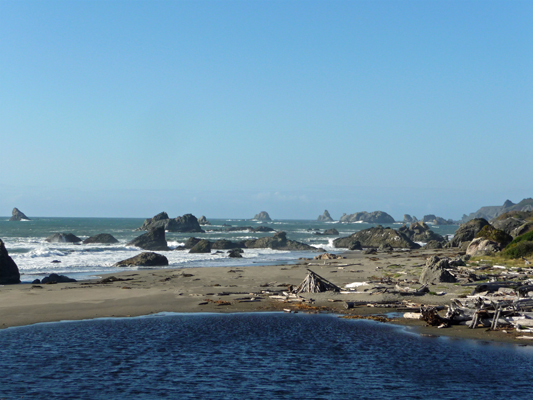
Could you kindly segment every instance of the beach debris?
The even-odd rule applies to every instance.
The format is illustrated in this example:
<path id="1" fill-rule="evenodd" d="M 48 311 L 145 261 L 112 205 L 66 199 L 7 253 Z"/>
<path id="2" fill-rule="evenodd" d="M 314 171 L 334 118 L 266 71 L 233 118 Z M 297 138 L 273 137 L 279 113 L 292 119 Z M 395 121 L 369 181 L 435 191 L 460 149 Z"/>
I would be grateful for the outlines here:
<path id="1" fill-rule="evenodd" d="M 341 316 L 338 318 L 347 319 L 359 319 L 372 320 L 378 322 L 389 322 L 394 320 L 383 315 L 344 315 L 346 316 Z"/>
<path id="2" fill-rule="evenodd" d="M 323 254 L 315 256 L 314 259 L 315 260 L 330 260 L 342 259 L 346 258 L 344 257 L 343 256 L 330 253 L 323 253 Z"/>
<path id="3" fill-rule="evenodd" d="M 341 289 L 336 285 L 330 282 L 326 279 L 320 276 L 311 270 L 307 269 L 308 273 L 306 277 L 303 281 L 293 292 L 297 294 L 302 292 L 315 293 L 330 291 L 340 292 Z"/>
<path id="4" fill-rule="evenodd" d="M 429 306 L 420 306 L 421 319 L 428 323 L 428 325 L 432 326 L 445 327 L 449 326 L 449 322 L 448 319 L 441 317 L 438 313 L 437 307 Z"/>

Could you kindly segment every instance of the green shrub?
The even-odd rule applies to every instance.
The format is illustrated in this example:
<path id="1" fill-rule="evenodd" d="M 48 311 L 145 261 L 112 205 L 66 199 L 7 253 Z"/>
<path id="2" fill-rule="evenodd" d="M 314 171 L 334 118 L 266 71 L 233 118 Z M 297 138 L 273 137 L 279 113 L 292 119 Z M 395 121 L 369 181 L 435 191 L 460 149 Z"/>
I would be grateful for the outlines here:
<path id="1" fill-rule="evenodd" d="M 519 236 L 518 236 L 513 240 L 509 243 L 508 247 L 513 246 L 523 241 L 533 241 L 533 231 L 531 231 Z"/>
<path id="2" fill-rule="evenodd" d="M 509 234 L 490 225 L 486 225 L 480 230 L 476 236 L 476 238 L 482 237 L 482 238 L 491 240 L 495 242 L 499 243 L 503 246 L 505 246 L 512 241 L 512 237 Z"/>
<path id="3" fill-rule="evenodd" d="M 502 255 L 506 257 L 514 259 L 533 255 L 533 241 L 522 240 L 522 241 L 508 246 L 503 250 Z"/>

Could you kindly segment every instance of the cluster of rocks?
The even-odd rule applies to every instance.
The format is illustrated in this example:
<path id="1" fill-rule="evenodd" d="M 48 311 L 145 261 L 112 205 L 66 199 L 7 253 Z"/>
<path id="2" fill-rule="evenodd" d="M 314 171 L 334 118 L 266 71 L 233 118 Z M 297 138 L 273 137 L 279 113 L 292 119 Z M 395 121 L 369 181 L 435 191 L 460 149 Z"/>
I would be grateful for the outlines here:
<path id="1" fill-rule="evenodd" d="M 48 276 L 42 279 L 43 280 L 36 279 L 31 283 L 34 284 L 51 284 L 62 283 L 77 282 L 77 280 L 73 278 L 70 278 L 64 275 L 59 275 L 55 273 L 53 273 Z"/>
<path id="2" fill-rule="evenodd" d="M 436 225 L 453 225 L 457 223 L 451 219 L 445 219 L 432 214 L 429 214 L 424 216 L 421 221 L 427 224 Z M 414 223 L 419 221 L 416 216 L 412 216 L 408 214 L 404 214 L 403 219 L 404 224 L 409 224 Z"/>
<path id="3" fill-rule="evenodd" d="M 379 248 L 380 246 L 387 245 L 394 249 L 416 249 L 420 248 L 420 245 L 411 240 L 406 234 L 394 229 L 379 225 L 375 227 L 359 231 L 347 237 L 335 239 L 333 242 L 334 248 L 345 248 L 353 250 L 362 248 Z"/>
<path id="4" fill-rule="evenodd" d="M 241 232 L 258 233 L 271 232 L 275 231 L 274 229 L 269 227 L 263 226 L 255 227 L 255 228 L 251 226 L 238 226 L 234 227 L 227 227 L 220 229 L 212 229 L 207 231 L 212 232 Z"/>
<path id="5" fill-rule="evenodd" d="M 110 234 L 104 233 L 98 234 L 90 237 L 82 241 L 83 240 L 71 233 L 55 233 L 50 236 L 44 240 L 50 243 L 72 243 L 76 244 L 81 242 L 84 244 L 111 244 L 118 243 L 118 240 Z"/>

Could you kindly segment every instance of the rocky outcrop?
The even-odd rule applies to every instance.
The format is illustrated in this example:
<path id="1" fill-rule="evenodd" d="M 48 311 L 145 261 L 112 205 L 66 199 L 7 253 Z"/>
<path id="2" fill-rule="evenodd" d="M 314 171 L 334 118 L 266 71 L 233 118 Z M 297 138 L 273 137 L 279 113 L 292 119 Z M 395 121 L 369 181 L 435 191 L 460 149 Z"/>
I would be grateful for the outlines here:
<path id="1" fill-rule="evenodd" d="M 64 275 L 59 275 L 55 273 L 53 273 L 48 276 L 39 281 L 40 280 L 35 280 L 31 283 L 36 284 L 49 284 L 64 283 L 68 283 L 77 282 L 77 280 Z"/>
<path id="2" fill-rule="evenodd" d="M 349 215 L 345 214 L 340 218 L 340 222 L 360 222 L 360 221 L 368 223 L 377 223 L 381 224 L 384 223 L 394 223 L 395 221 L 393 217 L 386 213 L 382 211 L 375 211 L 370 213 L 363 211 L 364 212 L 359 212 Z"/>
<path id="3" fill-rule="evenodd" d="M 509 234 L 514 237 L 519 236 L 513 233 L 513 231 L 523 225 L 525 222 L 524 220 L 514 217 L 509 217 L 507 218 L 499 219 L 495 219 L 490 221 L 491 225 L 497 229 L 499 229 Z"/>
<path id="4" fill-rule="evenodd" d="M 442 282 L 456 282 L 456 278 L 447 270 L 451 268 L 448 258 L 441 259 L 437 256 L 432 256 L 427 262 L 421 274 L 419 281 L 423 284 L 434 284 Z"/>
<path id="5" fill-rule="evenodd" d="M 119 267 L 123 267 L 142 266 L 146 267 L 165 266 L 169 265 L 168 259 L 163 255 L 157 253 L 151 252 L 143 252 L 138 255 L 122 261 L 117 262 L 112 266 Z"/>
<path id="6" fill-rule="evenodd" d="M 486 256 L 491 255 L 497 252 L 501 251 L 501 245 L 497 242 L 481 237 L 479 237 L 472 240 L 468 246 L 466 250 L 466 254 L 470 256 Z"/>
<path id="7" fill-rule="evenodd" d="M 226 239 L 221 239 L 216 241 L 212 244 L 211 248 L 215 250 L 228 250 L 242 247 L 241 243 L 236 243 L 228 240 Z"/>
<path id="8" fill-rule="evenodd" d="M 165 236 L 165 229 L 162 227 L 158 227 L 134 239 L 127 244 L 127 246 L 135 246 L 140 248 L 144 250 L 150 250 L 165 251 L 169 250 Z"/>
<path id="9" fill-rule="evenodd" d="M 403 219 L 403 223 L 408 224 L 415 222 L 418 222 L 418 220 L 414 215 L 412 218 L 412 216 L 408 214 L 404 214 Z"/>
<path id="10" fill-rule="evenodd" d="M 119 242 L 116 238 L 109 234 L 105 233 L 101 233 L 83 240 L 83 244 L 114 244 Z"/>
<path id="11" fill-rule="evenodd" d="M 197 243 L 190 249 L 189 253 L 211 253 L 211 242 L 205 239 L 202 239 Z"/>
<path id="12" fill-rule="evenodd" d="M 211 225 L 211 224 L 207 219 L 205 216 L 201 216 L 198 220 L 198 222 L 201 226 L 204 225 Z"/>
<path id="13" fill-rule="evenodd" d="M 186 249 L 192 249 L 201 239 L 193 237 L 191 237 L 185 242 L 184 247 Z"/>
<path id="14" fill-rule="evenodd" d="M 234 248 L 228 252 L 228 257 L 233 258 L 242 258 L 242 256 L 243 250 L 240 248 Z"/>
<path id="15" fill-rule="evenodd" d="M 414 242 L 421 242 L 426 243 L 430 241 L 434 241 L 443 242 L 445 241 L 444 237 L 432 231 L 426 223 L 420 221 L 411 224 L 408 226 L 405 225 L 399 228 L 398 231 L 406 235 L 411 240 Z"/>
<path id="16" fill-rule="evenodd" d="M 507 199 L 502 206 L 490 206 L 482 207 L 477 211 L 468 215 L 463 215 L 463 221 L 466 222 L 472 219 L 479 218 L 483 218 L 489 220 L 497 217 L 503 214 L 513 211 L 522 211 L 527 212 L 533 210 L 533 198 L 524 199 L 517 204 L 514 203 Z"/>
<path id="17" fill-rule="evenodd" d="M 330 235 L 335 236 L 339 235 L 339 231 L 337 229 L 333 228 L 329 229 L 327 229 L 321 234 L 326 235 Z"/>
<path id="18" fill-rule="evenodd" d="M 449 225 L 454 224 L 454 220 L 446 220 L 442 217 L 438 217 L 432 214 L 428 215 L 425 215 L 421 221 L 427 224 L 438 225 Z"/>
<path id="19" fill-rule="evenodd" d="M 328 211 L 329 210 L 325 210 L 324 213 L 317 218 L 317 221 L 326 222 L 332 222 L 333 220 Z"/>
<path id="20" fill-rule="evenodd" d="M 195 216 L 191 214 L 186 214 L 180 217 L 172 219 L 169 218 L 167 212 L 162 212 L 151 218 L 146 219 L 141 227 L 136 230 L 144 230 L 149 231 L 156 228 L 163 227 L 164 230 L 171 232 L 179 232 L 183 233 L 196 232 L 204 232 Z"/>
<path id="21" fill-rule="evenodd" d="M 13 259 L 9 255 L 7 250 L 5 247 L 4 243 L 0 238 L 0 284 L 16 284 L 20 283 L 20 273 L 18 268 L 16 264 Z"/>
<path id="22" fill-rule="evenodd" d="M 249 248 L 268 248 L 276 250 L 317 250 L 317 248 L 308 245 L 303 243 L 287 239 L 286 232 L 276 232 L 273 237 L 267 237 L 256 239 L 248 240 L 244 242 L 244 247 Z"/>
<path id="23" fill-rule="evenodd" d="M 519 226 L 511 231 L 510 234 L 513 238 L 517 237 L 529 232 L 533 231 L 533 222 L 525 222 L 525 223 Z"/>
<path id="24" fill-rule="evenodd" d="M 450 243 L 450 247 L 460 247 L 463 242 L 469 242 L 474 239 L 476 235 L 480 232 L 483 227 L 489 224 L 488 221 L 482 218 L 476 218 L 464 224 L 460 225 Z"/>
<path id="25" fill-rule="evenodd" d="M 475 238 L 481 238 L 489 240 L 497 243 L 503 248 L 513 240 L 512 236 L 503 231 L 496 228 L 489 224 L 483 227 L 476 235 Z"/>
<path id="26" fill-rule="evenodd" d="M 71 233 L 56 233 L 46 238 L 45 241 L 46 241 L 50 243 L 78 243 L 82 241 L 80 238 Z"/>
<path id="27" fill-rule="evenodd" d="M 261 221 L 265 221 L 269 222 L 272 221 L 269 215 L 266 211 L 261 211 L 261 212 L 255 215 L 254 218 L 256 220 Z"/>
<path id="28" fill-rule="evenodd" d="M 335 239 L 333 242 L 335 248 L 349 248 L 355 241 L 359 241 L 362 247 L 370 247 L 377 248 L 381 245 L 388 244 L 393 248 L 400 248 L 417 249 L 421 246 L 415 243 L 404 234 L 396 230 L 389 228 L 385 228 L 381 226 L 377 226 L 354 233 L 348 237 Z"/>
<path id="29" fill-rule="evenodd" d="M 26 215 L 17 208 L 14 208 L 12 211 L 12 217 L 8 220 L 10 221 L 14 221 L 31 220 Z"/>

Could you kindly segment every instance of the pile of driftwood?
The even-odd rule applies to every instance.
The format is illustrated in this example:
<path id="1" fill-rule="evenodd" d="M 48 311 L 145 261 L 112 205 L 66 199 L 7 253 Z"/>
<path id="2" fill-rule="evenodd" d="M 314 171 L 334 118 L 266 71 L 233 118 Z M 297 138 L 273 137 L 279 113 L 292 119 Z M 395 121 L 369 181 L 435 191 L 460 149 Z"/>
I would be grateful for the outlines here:
<path id="1" fill-rule="evenodd" d="M 327 291 L 331 291 L 340 292 L 340 288 L 326 279 L 320 276 L 314 272 L 308 269 L 308 273 L 306 277 L 302 282 L 293 292 L 296 294 L 303 292 L 312 293 L 318 293 Z"/>
<path id="2" fill-rule="evenodd" d="M 442 327 L 459 324 L 466 325 L 471 328 L 484 327 L 495 330 L 501 327 L 513 327 L 520 332 L 533 332 L 533 284 L 522 285 L 515 282 L 491 282 L 476 285 L 470 295 L 463 298 L 453 299 L 444 317 L 438 316 L 438 310 L 434 307 L 420 307 L 421 319 L 425 320 L 429 325 Z"/>

